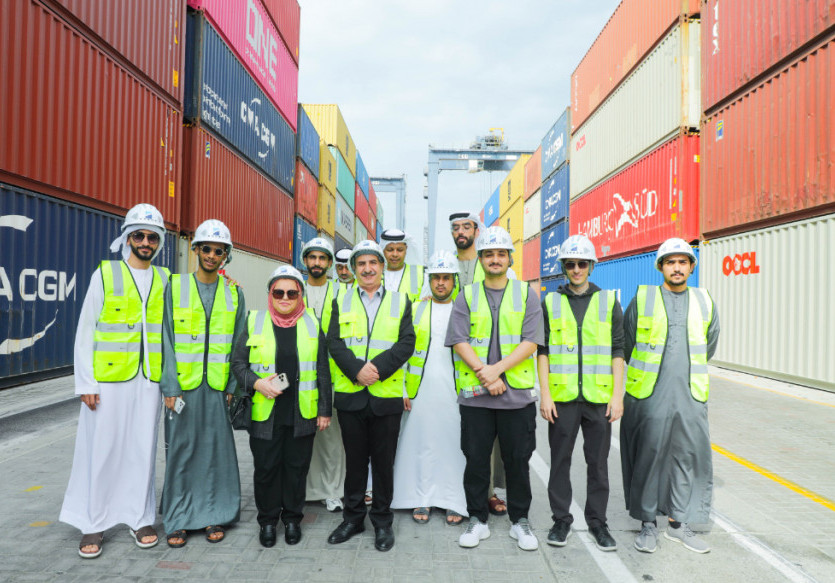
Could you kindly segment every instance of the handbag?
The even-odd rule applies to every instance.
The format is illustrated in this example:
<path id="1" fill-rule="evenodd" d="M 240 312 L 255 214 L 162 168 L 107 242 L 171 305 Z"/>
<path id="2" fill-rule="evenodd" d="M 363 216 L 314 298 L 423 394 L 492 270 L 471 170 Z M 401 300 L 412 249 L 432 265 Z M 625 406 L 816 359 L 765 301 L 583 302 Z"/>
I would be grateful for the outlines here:
<path id="1" fill-rule="evenodd" d="M 243 429 L 247 430 L 251 427 L 252 417 L 252 400 L 250 396 L 246 395 L 239 395 L 235 394 L 229 402 L 228 411 L 229 420 L 234 430 Z"/>

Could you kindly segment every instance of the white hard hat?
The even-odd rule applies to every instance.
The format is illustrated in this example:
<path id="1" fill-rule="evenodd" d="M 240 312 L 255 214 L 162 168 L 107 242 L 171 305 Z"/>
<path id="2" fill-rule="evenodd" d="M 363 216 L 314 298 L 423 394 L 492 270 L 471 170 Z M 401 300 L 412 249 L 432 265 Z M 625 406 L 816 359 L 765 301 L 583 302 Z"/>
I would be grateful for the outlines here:
<path id="1" fill-rule="evenodd" d="M 349 267 L 353 273 L 355 270 L 356 258 L 365 254 L 376 254 L 385 266 L 385 257 L 380 246 L 374 241 L 366 239 L 355 245 L 351 252 L 349 259 Z"/>
<path id="2" fill-rule="evenodd" d="M 302 259 L 304 259 L 308 253 L 314 250 L 324 252 L 332 259 L 334 258 L 333 248 L 330 242 L 325 239 L 320 237 L 316 237 L 304 244 L 302 251 Z"/>
<path id="3" fill-rule="evenodd" d="M 351 256 L 352 248 L 343 248 L 336 252 L 334 258 L 335 263 L 347 265 Z"/>
<path id="4" fill-rule="evenodd" d="M 305 282 L 302 273 L 290 265 L 282 265 L 275 270 L 274 270 L 270 277 L 267 287 L 268 292 L 272 287 L 273 283 L 278 279 L 283 278 L 287 278 L 296 280 L 303 290 Z"/>
<path id="5" fill-rule="evenodd" d="M 584 260 L 588 260 L 593 262 L 597 262 L 596 252 L 593 243 L 584 235 L 573 235 L 564 241 L 560 248 L 558 260 L 562 262 L 569 259 Z"/>
<path id="6" fill-rule="evenodd" d="M 207 243 L 209 242 L 227 245 L 230 251 L 233 246 L 231 239 L 231 235 L 229 230 L 224 223 L 216 219 L 210 219 L 201 223 L 197 228 L 191 245 L 194 246 L 198 243 Z"/>
<path id="7" fill-rule="evenodd" d="M 683 254 L 691 258 L 694 266 L 698 264 L 698 260 L 691 246 L 685 241 L 679 238 L 670 238 L 663 243 L 659 248 L 657 252 L 655 265 L 657 270 L 661 271 L 661 264 L 664 258 L 670 255 Z"/>
<path id="8" fill-rule="evenodd" d="M 458 274 L 460 269 L 458 260 L 451 252 L 442 250 L 434 253 L 430 259 L 426 269 L 426 274 Z"/>
<path id="9" fill-rule="evenodd" d="M 490 249 L 505 249 L 512 253 L 515 249 L 510 235 L 504 228 L 497 226 L 493 226 L 485 229 L 479 236 L 476 242 L 476 250 L 479 254 L 482 251 Z"/>
<path id="10" fill-rule="evenodd" d="M 122 232 L 131 227 L 137 227 L 142 226 L 155 227 L 164 231 L 165 227 L 162 215 L 156 207 L 150 204 L 144 203 L 133 206 L 127 213 L 122 226 Z"/>

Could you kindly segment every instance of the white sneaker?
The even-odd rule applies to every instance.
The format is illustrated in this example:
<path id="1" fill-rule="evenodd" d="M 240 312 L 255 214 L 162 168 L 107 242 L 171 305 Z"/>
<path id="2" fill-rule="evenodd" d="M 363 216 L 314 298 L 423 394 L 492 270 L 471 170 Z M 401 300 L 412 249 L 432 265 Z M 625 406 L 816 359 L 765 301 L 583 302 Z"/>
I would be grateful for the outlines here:
<path id="1" fill-rule="evenodd" d="M 517 540 L 517 543 L 520 549 L 528 551 L 532 551 L 538 549 L 538 540 L 532 531 L 529 522 L 527 518 L 520 518 L 518 522 L 512 525 L 509 532 L 510 537 Z"/>
<path id="2" fill-rule="evenodd" d="M 490 536 L 490 531 L 487 523 L 481 523 L 477 517 L 470 517 L 470 520 L 464 532 L 459 536 L 459 546 L 466 548 L 474 548 L 483 540 Z"/>
<path id="3" fill-rule="evenodd" d="M 329 512 L 334 512 L 343 509 L 343 505 L 341 499 L 337 498 L 328 498 L 323 501 L 326 507 Z"/>
<path id="4" fill-rule="evenodd" d="M 680 528 L 674 528 L 670 524 L 664 534 L 665 538 L 674 542 L 681 543 L 686 548 L 694 552 L 702 554 L 710 551 L 710 548 L 705 541 L 695 535 L 687 523 L 681 523 Z"/>

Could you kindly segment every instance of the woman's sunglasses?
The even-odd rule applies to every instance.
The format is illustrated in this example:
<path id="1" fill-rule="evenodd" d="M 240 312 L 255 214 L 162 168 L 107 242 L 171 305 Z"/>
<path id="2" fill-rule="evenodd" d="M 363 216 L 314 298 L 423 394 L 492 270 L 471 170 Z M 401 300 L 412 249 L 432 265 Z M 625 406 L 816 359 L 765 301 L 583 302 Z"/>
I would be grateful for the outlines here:
<path id="1" fill-rule="evenodd" d="M 273 289 L 271 293 L 273 298 L 278 299 L 283 299 L 286 293 L 287 298 L 292 300 L 298 298 L 300 294 L 299 290 L 288 290 L 286 291 L 282 289 Z"/>

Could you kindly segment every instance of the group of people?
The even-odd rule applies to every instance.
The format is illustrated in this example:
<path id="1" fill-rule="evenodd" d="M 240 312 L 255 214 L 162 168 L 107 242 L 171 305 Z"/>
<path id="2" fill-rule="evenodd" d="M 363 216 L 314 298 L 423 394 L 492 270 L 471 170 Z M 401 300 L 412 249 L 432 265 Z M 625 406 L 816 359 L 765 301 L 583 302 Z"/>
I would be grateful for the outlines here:
<path id="1" fill-rule="evenodd" d="M 244 414 L 254 466 L 254 492 L 261 545 L 274 547 L 280 520 L 288 546 L 301 541 L 305 501 L 322 501 L 330 511 L 342 510 L 342 521 L 326 540 L 338 545 L 363 532 L 369 514 L 377 551 L 394 547 L 393 509 L 410 509 L 415 522 L 425 524 L 438 507 L 449 525 L 465 525 L 458 544 L 470 549 L 489 536 L 488 514 L 510 516 L 510 536 L 522 550 L 536 550 L 539 543 L 530 523 L 531 490 L 529 462 L 535 448 L 536 402 L 548 425 L 551 465 L 548 491 L 553 523 L 546 538 L 549 545 L 566 546 L 572 525 L 570 465 L 576 438 L 582 427 L 587 471 L 586 523 L 598 549 L 610 552 L 618 547 L 607 526 L 608 460 L 612 422 L 621 418 L 621 455 L 627 511 L 642 524 L 633 546 L 642 552 L 655 552 L 658 539 L 657 516 L 668 516 L 664 537 L 699 553 L 710 549 L 690 525 L 707 523 L 712 499 L 712 470 L 707 418 L 708 360 L 715 351 L 719 330 L 715 305 L 706 290 L 686 286 L 697 260 L 689 243 L 671 238 L 658 249 L 656 266 L 664 278 L 661 286 L 641 286 L 624 313 L 614 291 L 600 289 L 588 280 L 598 258 L 591 241 L 579 234 L 564 241 L 559 256 L 568 282 L 541 298 L 512 272 L 514 244 L 504 228 L 481 226 L 478 216 L 466 211 L 448 217 L 456 252 L 436 252 L 426 266 L 406 263 L 409 239 L 401 230 L 385 230 L 379 244 L 369 239 L 335 253 L 329 241 L 318 237 L 306 243 L 301 254 L 309 277 L 287 264 L 277 268 L 266 283 L 268 310 L 246 311 L 242 288 L 218 273 L 231 259 L 233 246 L 229 230 L 217 219 L 200 224 L 192 241 L 198 267 L 193 274 L 174 274 L 150 264 L 164 244 L 164 222 L 156 208 L 144 203 L 130 210 L 111 250 L 122 254 L 122 261 L 103 261 L 92 277 L 80 317 L 75 346 L 76 393 L 83 400 L 73 465 L 60 519 L 83 531 L 78 555 L 87 559 L 101 555 L 104 530 L 125 523 L 141 549 L 157 545 L 154 466 L 161 394 L 163 399 L 166 466 L 160 511 L 169 547 L 182 547 L 196 530 L 216 544 L 240 517 L 240 480 L 228 405 Z M 337 278 L 327 278 L 334 264 Z"/>

